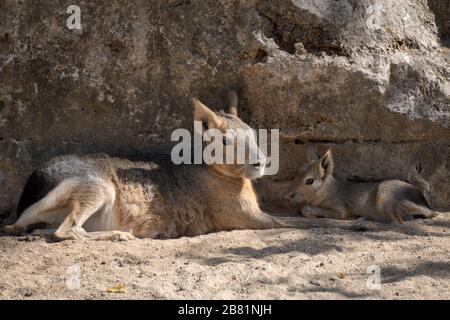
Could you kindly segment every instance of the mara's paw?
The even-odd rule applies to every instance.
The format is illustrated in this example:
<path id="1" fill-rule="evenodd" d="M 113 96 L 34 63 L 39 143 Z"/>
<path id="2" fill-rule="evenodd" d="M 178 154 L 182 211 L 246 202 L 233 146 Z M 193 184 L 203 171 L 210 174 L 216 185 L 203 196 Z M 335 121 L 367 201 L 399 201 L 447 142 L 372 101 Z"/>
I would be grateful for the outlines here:
<path id="1" fill-rule="evenodd" d="M 80 233 L 73 230 L 69 230 L 71 231 L 65 232 L 57 231 L 52 234 L 52 238 L 56 241 L 73 240 L 84 240 L 84 235 Z"/>
<path id="2" fill-rule="evenodd" d="M 36 236 L 53 236 L 53 235 L 56 231 L 56 229 L 36 229 L 31 232 L 31 235 Z"/>
<path id="3" fill-rule="evenodd" d="M 306 217 L 307 218 L 319 218 L 320 216 L 320 215 L 317 209 L 314 208 L 309 206 L 305 206 L 301 211 L 302 216 Z"/>
<path id="4" fill-rule="evenodd" d="M 355 231 L 360 231 L 364 232 L 369 231 L 375 231 L 381 229 L 385 226 L 381 223 L 368 220 L 365 218 L 359 218 L 353 222 L 352 229 Z"/>
<path id="5" fill-rule="evenodd" d="M 439 213 L 438 212 L 434 212 L 427 217 L 430 219 L 431 219 L 435 218 L 439 216 Z"/>
<path id="6" fill-rule="evenodd" d="M 135 236 L 128 232 L 118 231 L 114 231 L 110 238 L 110 240 L 115 241 L 121 241 L 136 240 L 137 238 Z"/>
<path id="7" fill-rule="evenodd" d="M 17 235 L 21 235 L 25 233 L 25 230 L 21 227 L 17 225 L 13 224 L 12 225 L 8 225 L 3 228 L 4 232 L 8 233 L 9 234 Z"/>

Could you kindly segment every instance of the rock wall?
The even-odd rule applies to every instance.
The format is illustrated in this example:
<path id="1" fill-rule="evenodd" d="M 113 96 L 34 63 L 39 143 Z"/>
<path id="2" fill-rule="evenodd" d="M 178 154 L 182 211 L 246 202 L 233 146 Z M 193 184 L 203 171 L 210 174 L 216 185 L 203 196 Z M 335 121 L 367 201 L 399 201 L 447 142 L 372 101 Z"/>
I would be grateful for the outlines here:
<path id="1" fill-rule="evenodd" d="M 170 132 L 177 127 L 192 127 L 190 96 L 197 96 L 216 109 L 221 109 L 224 97 L 229 88 L 237 89 L 241 98 L 240 112 L 244 120 L 257 128 L 279 128 L 281 133 L 280 159 L 281 167 L 278 175 L 259 180 L 256 184 L 265 208 L 272 211 L 296 211 L 281 199 L 296 169 L 304 161 L 305 141 L 315 142 L 322 151 L 331 146 L 335 150 L 336 174 L 344 177 L 371 180 L 390 178 L 404 178 L 411 163 L 421 162 L 433 188 L 433 204 L 440 208 L 450 208 L 450 99 L 449 0 L 378 1 L 374 0 L 261 0 L 233 1 L 229 0 L 79 1 L 30 1 L 0 0 L 0 211 L 5 215 L 13 211 L 26 178 L 39 163 L 58 154 L 69 153 L 106 152 L 112 154 L 132 154 L 156 149 L 169 150 Z M 66 27 L 67 7 L 76 3 L 81 9 L 81 30 L 70 30 Z"/>

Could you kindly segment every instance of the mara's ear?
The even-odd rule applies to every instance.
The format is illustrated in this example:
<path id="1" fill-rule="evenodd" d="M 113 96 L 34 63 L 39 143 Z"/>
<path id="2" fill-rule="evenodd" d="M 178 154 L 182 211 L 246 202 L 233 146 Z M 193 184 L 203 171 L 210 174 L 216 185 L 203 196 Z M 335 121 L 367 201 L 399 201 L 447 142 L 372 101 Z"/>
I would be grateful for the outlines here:
<path id="1" fill-rule="evenodd" d="M 315 161 L 319 160 L 319 156 L 317 152 L 313 146 L 312 145 L 308 145 L 307 150 L 307 161 L 312 162 L 310 161 Z"/>
<path id="2" fill-rule="evenodd" d="M 194 115 L 194 120 L 197 121 L 201 121 L 206 130 L 209 129 L 218 129 L 222 127 L 223 125 L 223 121 L 225 121 L 218 116 L 211 110 L 197 99 L 193 97 Z"/>
<path id="3" fill-rule="evenodd" d="M 227 105 L 226 112 L 234 116 L 237 116 L 238 101 L 238 97 L 236 92 L 234 90 L 230 90 L 228 94 Z"/>
<path id="4" fill-rule="evenodd" d="M 419 162 L 415 167 L 418 174 L 420 175 L 422 172 L 423 168 L 421 163 Z"/>
<path id="5" fill-rule="evenodd" d="M 331 149 L 330 148 L 320 160 L 320 165 L 321 167 L 324 171 L 324 176 L 325 178 L 331 175 L 333 172 L 334 165 L 332 155 Z"/>

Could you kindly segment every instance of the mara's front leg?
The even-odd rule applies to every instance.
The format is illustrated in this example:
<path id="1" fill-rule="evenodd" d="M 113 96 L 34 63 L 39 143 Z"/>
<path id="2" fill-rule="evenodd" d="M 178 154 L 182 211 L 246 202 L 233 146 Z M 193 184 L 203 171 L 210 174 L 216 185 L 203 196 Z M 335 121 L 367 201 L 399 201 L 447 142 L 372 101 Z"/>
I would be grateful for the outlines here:
<path id="1" fill-rule="evenodd" d="M 285 227 L 285 225 L 274 217 L 259 210 L 250 211 L 234 210 L 228 210 L 224 212 L 219 211 L 211 215 L 211 226 L 214 231 L 244 230 L 242 229 L 258 230 L 276 228 Z"/>
<path id="2" fill-rule="evenodd" d="M 354 219 L 350 213 L 345 208 L 329 209 L 322 208 L 309 206 L 305 206 L 302 210 L 302 214 L 304 217 L 311 218 L 328 218 L 342 220 L 349 220 Z"/>
<path id="3" fill-rule="evenodd" d="M 243 227 L 243 229 L 250 229 L 259 230 L 277 228 L 287 228 L 288 226 L 279 220 L 275 217 L 261 211 L 254 211 L 252 212 L 247 212 L 242 215 L 242 219 L 241 224 Z"/>
<path id="4" fill-rule="evenodd" d="M 222 224 L 220 228 L 215 228 L 219 231 L 242 229 L 259 230 L 279 228 L 292 228 L 299 229 L 322 228 L 339 228 L 351 230 L 359 229 L 366 226 L 366 221 L 345 220 L 333 218 L 307 218 L 296 216 L 273 216 L 261 211 L 255 211 L 253 212 L 242 212 L 239 220 L 234 220 L 232 225 L 226 224 L 228 225 Z M 233 221 L 228 220 L 221 223 L 229 223 Z M 367 226 L 367 230 L 374 227 Z"/>
<path id="5" fill-rule="evenodd" d="M 338 215 L 335 211 L 316 207 L 308 206 L 304 206 L 301 211 L 302 215 L 303 216 L 307 218 L 336 218 Z"/>
<path id="6" fill-rule="evenodd" d="M 307 218 L 299 216 L 273 216 L 263 212 L 257 207 L 247 207 L 243 209 L 242 207 L 232 209 L 229 205 L 226 209 L 222 208 L 218 208 L 210 212 L 211 222 L 211 231 L 224 231 L 248 229 L 255 230 L 259 230 L 277 228 L 292 228 L 305 229 L 322 227 L 325 228 L 340 228 L 353 230 L 359 226 L 354 220 L 344 221 L 351 218 L 346 216 L 343 211 L 340 216 L 328 211 L 332 218 Z"/>

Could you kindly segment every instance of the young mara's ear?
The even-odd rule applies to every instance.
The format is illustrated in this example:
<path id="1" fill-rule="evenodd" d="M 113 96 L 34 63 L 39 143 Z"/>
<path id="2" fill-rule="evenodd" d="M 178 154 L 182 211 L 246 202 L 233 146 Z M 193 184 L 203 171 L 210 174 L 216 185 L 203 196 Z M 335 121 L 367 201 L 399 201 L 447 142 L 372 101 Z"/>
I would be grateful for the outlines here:
<path id="1" fill-rule="evenodd" d="M 228 95 L 226 112 L 229 114 L 236 116 L 237 116 L 238 101 L 238 97 L 236 92 L 233 90 L 231 91 L 229 91 Z"/>
<path id="2" fill-rule="evenodd" d="M 320 160 L 320 165 L 322 169 L 323 169 L 325 174 L 324 175 L 325 178 L 329 176 L 333 173 L 333 169 L 334 165 L 333 162 L 331 149 L 330 148 Z"/>
<path id="3" fill-rule="evenodd" d="M 223 125 L 224 120 L 222 119 L 218 116 L 211 110 L 197 99 L 193 97 L 194 113 L 194 120 L 197 121 L 201 121 L 206 130 L 209 129 L 218 129 L 222 127 Z"/>
<path id="4" fill-rule="evenodd" d="M 312 162 L 310 161 L 315 161 L 319 160 L 319 156 L 315 149 L 312 145 L 308 145 L 307 150 L 307 161 Z"/>

